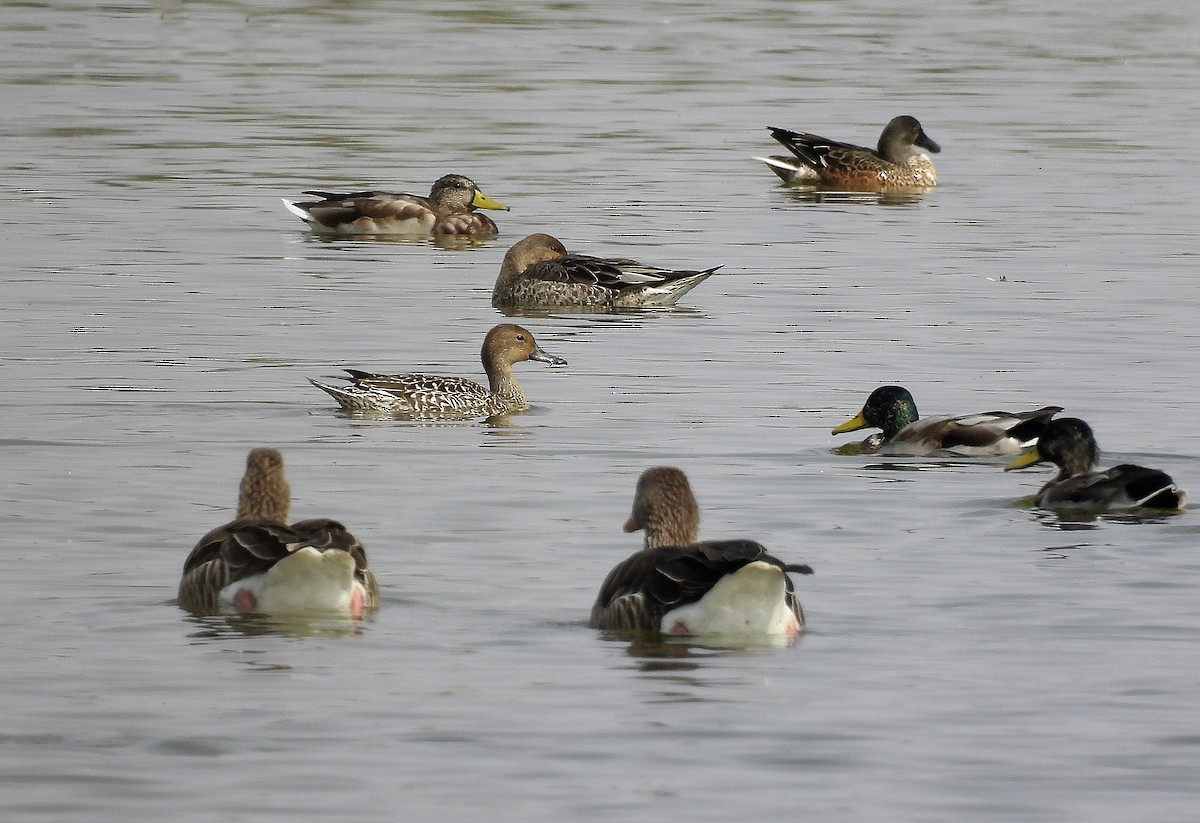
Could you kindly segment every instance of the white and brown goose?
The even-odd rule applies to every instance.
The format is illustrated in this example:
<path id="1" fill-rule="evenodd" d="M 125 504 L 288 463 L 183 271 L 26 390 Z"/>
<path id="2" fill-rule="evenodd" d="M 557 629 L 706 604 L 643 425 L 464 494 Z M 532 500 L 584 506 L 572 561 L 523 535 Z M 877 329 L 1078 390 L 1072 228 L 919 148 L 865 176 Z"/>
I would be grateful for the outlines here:
<path id="1" fill-rule="evenodd" d="M 804 615 L 788 573 L 812 574 L 811 567 L 801 564 L 788 564 L 768 554 L 763 545 L 751 540 L 699 541 L 700 510 L 685 473 L 675 467 L 657 467 L 646 470 L 638 480 L 632 512 L 624 531 L 645 530 L 644 548 L 616 566 L 605 579 L 591 613 L 590 624 L 599 629 L 625 631 L 656 631 L 672 635 L 705 635 L 746 638 L 793 637 L 805 627 Z"/>
<path id="2" fill-rule="evenodd" d="M 200 614 L 225 612 L 282 614 L 334 612 L 358 617 L 378 604 L 378 584 L 368 565 L 364 547 L 341 523 L 322 517 L 288 524 L 291 495 L 280 452 L 271 448 L 254 448 L 248 455 L 245 475 L 240 483 L 237 518 L 204 534 L 186 559 L 178 592 L 178 603 L 183 609 Z"/>

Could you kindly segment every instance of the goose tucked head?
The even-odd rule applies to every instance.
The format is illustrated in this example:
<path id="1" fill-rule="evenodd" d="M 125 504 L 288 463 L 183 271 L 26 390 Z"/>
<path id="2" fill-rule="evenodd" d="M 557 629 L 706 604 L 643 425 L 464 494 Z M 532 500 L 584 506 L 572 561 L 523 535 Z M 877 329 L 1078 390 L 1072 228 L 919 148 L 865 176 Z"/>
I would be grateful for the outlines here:
<path id="1" fill-rule="evenodd" d="M 289 520 L 291 492 L 284 470 L 282 454 L 277 450 L 270 448 L 255 448 L 248 453 L 246 470 L 240 485 L 237 514 L 238 518 L 259 518 L 286 524 Z"/>
<path id="2" fill-rule="evenodd" d="M 650 549 L 668 546 L 686 546 L 698 542 L 700 517 L 699 507 L 686 476 L 681 470 L 673 467 L 654 467 L 643 472 L 638 481 L 631 515 L 623 527 L 627 533 L 641 529 L 645 531 L 645 548 Z"/>

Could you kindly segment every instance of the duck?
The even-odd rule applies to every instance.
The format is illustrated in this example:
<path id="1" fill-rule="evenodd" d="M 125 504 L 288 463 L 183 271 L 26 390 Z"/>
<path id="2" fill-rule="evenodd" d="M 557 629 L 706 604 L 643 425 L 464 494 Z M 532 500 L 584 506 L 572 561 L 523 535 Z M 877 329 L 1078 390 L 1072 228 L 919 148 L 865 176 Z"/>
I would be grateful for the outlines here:
<path id="1" fill-rule="evenodd" d="M 302 192 L 322 199 L 302 202 L 283 201 L 288 210 L 306 222 L 315 233 L 339 235 L 408 235 L 419 236 L 438 235 L 469 236 L 487 239 L 497 236 L 498 230 L 494 220 L 474 209 L 510 210 L 506 206 L 486 196 L 471 179 L 457 174 L 448 174 L 435 181 L 428 196 L 379 191 L 337 192 L 310 190 Z"/>
<path id="2" fill-rule="evenodd" d="M 701 270 L 673 270 L 644 264 L 626 258 L 605 258 L 569 253 L 561 241 L 546 233 L 535 233 L 517 242 L 505 254 L 492 296 L 492 306 L 499 309 L 562 306 L 588 307 L 607 310 L 670 306 L 722 267 L 716 266 Z"/>
<path id="3" fill-rule="evenodd" d="M 499 417 L 528 409 L 529 405 L 515 377 L 512 367 L 515 363 L 533 360 L 556 366 L 567 364 L 565 359 L 547 353 L 538 346 L 532 333 L 522 326 L 505 322 L 494 327 L 486 334 L 481 351 L 482 363 L 489 382 L 487 387 L 466 378 L 419 373 L 383 374 L 347 369 L 349 384 L 340 386 L 329 385 L 312 378 L 308 381 L 334 398 L 342 409 L 353 411 L 377 411 L 409 419 L 466 419 Z"/>
<path id="4" fill-rule="evenodd" d="M 900 189 L 927 189 L 937 186 L 937 171 L 927 155 L 915 147 L 921 147 L 933 153 L 941 152 L 940 146 L 927 135 L 917 118 L 906 115 L 893 118 L 884 128 L 875 149 L 830 140 L 811 133 L 801 133 L 776 127 L 768 127 L 772 137 L 792 153 L 793 157 L 775 156 L 754 158 L 766 163 L 786 184 L 802 184 L 847 191 L 894 191 Z"/>
<path id="5" fill-rule="evenodd" d="M 644 548 L 615 566 L 604 580 L 590 614 L 590 626 L 603 630 L 630 632 L 658 632 L 664 635 L 793 638 L 805 627 L 804 613 L 788 573 L 812 574 L 810 565 L 786 563 L 770 555 L 759 542 L 745 539 L 703 541 L 699 539 L 700 509 L 685 473 L 676 467 L 662 466 L 646 469 L 637 481 L 632 512 L 624 527 L 625 532 L 644 531 Z"/>
<path id="6" fill-rule="evenodd" d="M 840 434 L 870 427 L 880 428 L 881 432 L 870 436 L 859 444 L 858 454 L 923 456 L 941 452 L 968 457 L 1000 456 L 1017 454 L 1031 447 L 1047 423 L 1063 407 L 1049 406 L 1031 411 L 1019 412 L 994 411 L 956 416 L 937 416 L 920 418 L 912 394 L 902 386 L 881 386 L 873 391 L 857 416 L 833 429 L 832 434 Z"/>
<path id="7" fill-rule="evenodd" d="M 178 605 L 198 615 L 224 612 L 282 614 L 317 613 L 341 613 L 358 619 L 378 606 L 379 586 L 369 567 L 364 546 L 339 522 L 325 518 L 307 519 L 289 524 L 291 494 L 282 455 L 277 449 L 262 447 L 250 450 L 239 490 L 236 518 L 202 536 L 185 560 L 178 592 Z"/>
<path id="8" fill-rule="evenodd" d="M 1096 470 L 1100 453 L 1092 428 L 1082 419 L 1067 417 L 1053 420 L 1046 425 L 1032 450 L 1013 461 L 1006 467 L 1006 471 L 1028 467 L 1044 461 L 1053 463 L 1059 470 L 1057 476 L 1041 487 L 1034 497 L 1034 505 L 1045 508 L 1086 508 L 1100 510 L 1146 508 L 1177 510 L 1182 508 L 1188 496 L 1167 473 L 1158 470 L 1132 464 L 1121 464 L 1103 471 Z"/>

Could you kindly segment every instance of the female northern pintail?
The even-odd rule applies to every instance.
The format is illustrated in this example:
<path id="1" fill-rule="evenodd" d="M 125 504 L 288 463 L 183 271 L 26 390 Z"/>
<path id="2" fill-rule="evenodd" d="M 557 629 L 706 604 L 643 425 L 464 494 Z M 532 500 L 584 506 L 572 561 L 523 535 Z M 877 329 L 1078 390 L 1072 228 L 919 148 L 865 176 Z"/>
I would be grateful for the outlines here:
<path id="1" fill-rule="evenodd" d="M 1011 463 L 1007 469 L 1019 469 L 1044 461 L 1054 463 L 1059 469 L 1058 475 L 1042 487 L 1034 497 L 1035 505 L 1048 508 L 1124 509 L 1141 507 L 1172 510 L 1182 508 L 1187 498 L 1186 492 L 1177 486 L 1173 479 L 1162 471 L 1132 464 L 1121 464 L 1104 471 L 1095 470 L 1101 453 L 1089 424 L 1077 418 L 1062 418 L 1050 422 L 1042 432 L 1034 449 Z"/>
<path id="2" fill-rule="evenodd" d="M 249 452 L 245 473 L 240 485 L 236 519 L 205 534 L 186 558 L 177 596 L 180 607 L 199 614 L 224 611 L 272 613 L 342 612 L 357 617 L 378 604 L 378 584 L 368 565 L 364 547 L 341 523 L 328 519 L 310 519 L 288 524 L 291 495 L 280 452 L 271 448 L 255 448 Z"/>
<path id="3" fill-rule="evenodd" d="M 935 416 L 920 419 L 911 393 L 901 386 L 882 386 L 873 391 L 857 416 L 833 429 L 834 435 L 875 426 L 883 431 L 865 439 L 859 446 L 859 454 L 928 455 L 939 451 L 961 456 L 995 456 L 1016 454 L 1032 445 L 1047 423 L 1062 407 L 1052 406 L 1025 412 L 995 411 L 956 416 Z"/>
<path id="4" fill-rule="evenodd" d="M 505 255 L 493 292 L 492 305 L 498 308 L 524 308 L 554 306 L 571 306 L 614 309 L 672 305 L 681 297 L 715 272 L 720 266 L 699 270 L 671 270 L 620 258 L 609 259 L 568 253 L 563 243 L 549 235 L 540 233 L 531 235 L 514 244 Z"/>
<path id="5" fill-rule="evenodd" d="M 476 208 L 508 210 L 506 206 L 488 197 L 466 176 L 452 174 L 444 176 L 435 182 L 428 197 L 410 194 L 375 191 L 365 191 L 342 193 L 311 190 L 303 192 L 323 199 L 319 201 L 298 202 L 284 201 L 287 208 L 306 222 L 317 233 L 349 235 L 452 235 L 491 238 L 499 233 L 496 224 L 486 215 L 476 212 Z"/>
<path id="6" fill-rule="evenodd" d="M 749 638 L 794 637 L 804 626 L 804 615 L 787 572 L 812 574 L 808 565 L 787 564 L 769 555 L 761 544 L 749 540 L 699 541 L 699 507 L 684 472 L 672 467 L 654 467 L 643 472 L 637 484 L 631 517 L 624 526 L 625 531 L 645 530 L 644 548 L 616 566 L 605 579 L 591 612 L 590 625 L 601 629 L 631 631 L 655 631 L 675 635 L 702 635 Z"/>
<path id="7" fill-rule="evenodd" d="M 348 369 L 350 384 L 343 386 L 332 386 L 310 378 L 312 384 L 331 395 L 343 409 L 355 411 L 379 411 L 411 419 L 466 419 L 501 416 L 530 408 L 512 370 L 513 364 L 527 360 L 534 360 L 554 365 L 566 365 L 566 360 L 546 353 L 538 346 L 531 332 L 516 324 L 499 324 L 489 331 L 482 346 L 481 357 L 489 382 L 488 388 L 468 379 L 419 373 L 397 374 L 378 374 Z"/>
<path id="8" fill-rule="evenodd" d="M 891 120 L 883 130 L 876 150 L 831 140 L 809 133 L 801 133 L 770 126 L 771 136 L 791 151 L 794 157 L 773 156 L 759 159 L 768 164 L 785 183 L 814 185 L 830 189 L 858 191 L 888 191 L 931 188 L 937 185 L 936 169 L 927 155 L 917 150 L 918 146 L 935 153 L 940 152 L 940 146 L 926 135 L 920 123 L 912 116 L 900 116 Z"/>

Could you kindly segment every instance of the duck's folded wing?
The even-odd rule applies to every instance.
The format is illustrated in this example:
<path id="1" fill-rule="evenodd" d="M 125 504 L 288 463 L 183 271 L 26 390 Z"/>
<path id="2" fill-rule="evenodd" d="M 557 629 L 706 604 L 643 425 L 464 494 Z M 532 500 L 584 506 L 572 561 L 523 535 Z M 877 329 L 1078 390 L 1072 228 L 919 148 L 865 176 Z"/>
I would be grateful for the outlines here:
<path id="1" fill-rule="evenodd" d="M 302 202 L 295 205 L 326 225 L 336 225 L 364 218 L 375 220 L 396 220 L 418 219 L 432 211 L 427 199 L 416 195 L 371 191 L 344 193 L 314 191 L 303 193 L 326 198 L 318 202 Z"/>
<path id="2" fill-rule="evenodd" d="M 839 152 L 877 154 L 874 150 L 852 144 L 831 140 L 812 133 L 800 133 L 776 127 L 768 127 L 772 137 L 807 165 L 817 168 L 827 165 L 826 156 Z"/>
<path id="3" fill-rule="evenodd" d="M 267 570 L 281 559 L 304 544 L 302 536 L 284 524 L 251 518 L 242 518 L 213 529 L 201 538 L 186 559 L 178 593 L 180 605 L 186 609 L 200 612 L 217 610 L 220 591 L 231 583 Z"/>

